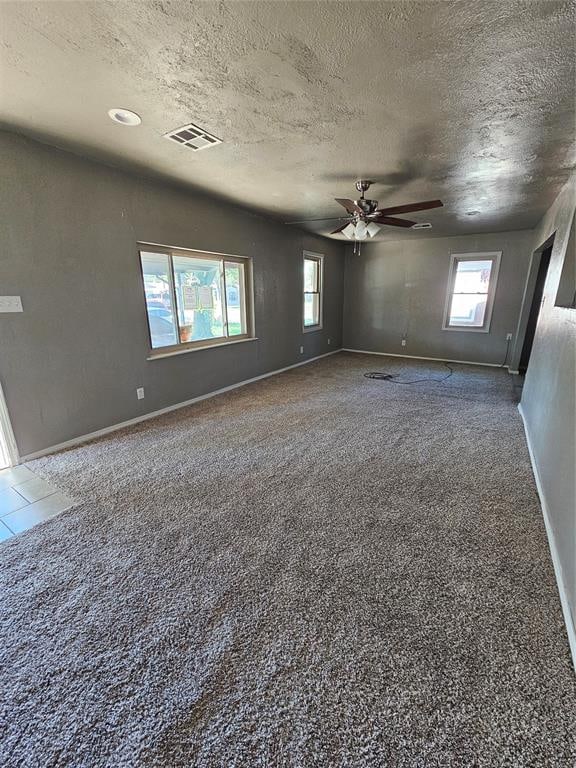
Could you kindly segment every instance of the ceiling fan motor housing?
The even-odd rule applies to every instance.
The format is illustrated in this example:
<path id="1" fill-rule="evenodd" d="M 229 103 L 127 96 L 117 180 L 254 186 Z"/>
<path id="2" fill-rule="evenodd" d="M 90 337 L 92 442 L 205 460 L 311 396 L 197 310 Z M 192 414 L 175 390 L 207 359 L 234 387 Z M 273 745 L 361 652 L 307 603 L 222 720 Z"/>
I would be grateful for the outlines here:
<path id="1" fill-rule="evenodd" d="M 361 198 L 361 199 L 354 201 L 359 207 L 363 210 L 364 214 L 371 214 L 375 212 L 378 206 L 378 201 Z"/>

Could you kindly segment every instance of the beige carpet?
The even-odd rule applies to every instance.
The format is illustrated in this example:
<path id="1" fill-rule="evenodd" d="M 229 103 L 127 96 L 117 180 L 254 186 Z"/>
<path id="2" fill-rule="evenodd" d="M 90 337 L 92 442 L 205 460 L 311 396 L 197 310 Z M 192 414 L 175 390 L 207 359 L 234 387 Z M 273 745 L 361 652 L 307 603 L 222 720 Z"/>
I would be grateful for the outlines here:
<path id="1" fill-rule="evenodd" d="M 543 523 L 510 379 L 504 371 L 460 366 L 449 380 L 405 386 L 363 378 L 364 371 L 382 369 L 412 377 L 444 377 L 443 366 L 342 353 L 30 465 L 80 502 L 76 508 L 1 545 L 0 760 L 1 766 L 132 766 L 220 768 L 421 768 L 574 767 L 575 758 L 576 687 Z"/>

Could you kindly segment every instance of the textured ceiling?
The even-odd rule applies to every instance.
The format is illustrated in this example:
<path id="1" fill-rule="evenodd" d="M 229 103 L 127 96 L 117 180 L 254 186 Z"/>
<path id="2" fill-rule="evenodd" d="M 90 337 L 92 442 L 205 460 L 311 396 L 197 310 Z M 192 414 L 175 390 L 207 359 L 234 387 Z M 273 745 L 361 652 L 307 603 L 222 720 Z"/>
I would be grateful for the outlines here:
<path id="1" fill-rule="evenodd" d="M 5 126 L 94 158 L 177 180 L 283 219 L 341 215 L 333 197 L 355 197 L 353 183 L 359 176 L 377 180 L 369 195 L 388 205 L 441 197 L 446 208 L 410 217 L 434 223 L 432 232 L 386 230 L 394 238 L 532 227 L 553 200 L 574 165 L 574 40 L 575 6 L 573 2 L 493 2 L 466 0 L 459 2 L 169 2 L 0 2 L 1 86 L 0 119 Z M 164 140 L 163 133 L 193 121 L 225 141 L 221 146 L 195 153 Z M 115 125 L 106 115 L 110 107 L 127 107 L 140 113 L 144 123 L 136 129 Z M 336 225 L 319 223 L 311 226 L 324 234 Z"/>

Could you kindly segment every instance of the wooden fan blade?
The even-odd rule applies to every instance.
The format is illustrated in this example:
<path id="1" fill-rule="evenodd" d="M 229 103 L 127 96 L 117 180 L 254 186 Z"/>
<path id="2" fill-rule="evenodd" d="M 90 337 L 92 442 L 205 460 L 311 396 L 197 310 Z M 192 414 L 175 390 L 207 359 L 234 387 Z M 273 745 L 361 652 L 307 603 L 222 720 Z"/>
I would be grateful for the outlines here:
<path id="1" fill-rule="evenodd" d="M 384 216 L 379 216 L 370 220 L 377 224 L 382 224 L 392 226 L 396 226 L 405 228 L 409 228 L 413 226 L 416 222 L 392 217 Z"/>
<path id="2" fill-rule="evenodd" d="M 339 233 L 347 227 L 350 222 L 351 221 L 346 221 L 345 223 L 333 231 L 328 234 L 334 234 Z"/>
<path id="3" fill-rule="evenodd" d="M 363 210 L 352 200 L 348 199 L 335 199 L 338 203 L 342 205 L 350 214 L 358 213 L 362 214 Z"/>
<path id="4" fill-rule="evenodd" d="M 379 209 L 375 212 L 383 215 L 413 212 L 440 207 L 444 207 L 442 201 L 438 200 L 433 200 L 404 205 Z"/>
<path id="5" fill-rule="evenodd" d="M 301 224 L 310 222 L 321 221 L 341 221 L 345 220 L 345 217 L 341 216 L 342 217 L 327 217 L 310 219 L 295 221 L 283 222 L 286 224 Z M 350 220 L 346 218 L 346 219 L 346 221 Z"/>

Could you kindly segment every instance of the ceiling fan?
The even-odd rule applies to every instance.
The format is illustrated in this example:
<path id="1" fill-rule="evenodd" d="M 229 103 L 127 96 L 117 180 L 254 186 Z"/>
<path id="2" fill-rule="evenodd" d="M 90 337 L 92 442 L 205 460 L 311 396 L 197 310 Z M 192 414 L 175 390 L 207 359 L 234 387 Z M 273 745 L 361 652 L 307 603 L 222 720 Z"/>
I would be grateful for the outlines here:
<path id="1" fill-rule="evenodd" d="M 310 221 L 327 221 L 336 220 L 344 223 L 329 234 L 342 233 L 349 239 L 359 243 L 375 236 L 383 225 L 410 228 L 418 226 L 416 222 L 396 217 L 392 214 L 400 214 L 442 207 L 443 203 L 439 200 L 425 201 L 386 208 L 378 209 L 378 201 L 365 198 L 365 193 L 374 182 L 369 180 L 358 180 L 355 184 L 356 189 L 361 193 L 360 199 L 356 200 L 336 198 L 336 201 L 346 209 L 348 216 L 319 219 L 310 219 L 301 221 L 289 222 L 291 224 L 298 224 Z"/>

